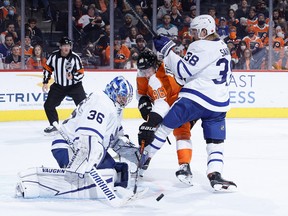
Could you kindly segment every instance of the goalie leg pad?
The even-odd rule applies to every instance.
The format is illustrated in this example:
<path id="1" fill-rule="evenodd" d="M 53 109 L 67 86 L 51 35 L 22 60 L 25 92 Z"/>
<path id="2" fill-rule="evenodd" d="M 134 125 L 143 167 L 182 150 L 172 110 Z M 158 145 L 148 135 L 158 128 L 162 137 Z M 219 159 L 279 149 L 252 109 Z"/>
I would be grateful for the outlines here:
<path id="1" fill-rule="evenodd" d="M 66 171 L 65 169 L 50 168 L 44 167 L 37 167 L 28 169 L 19 173 L 20 180 L 17 184 L 16 189 L 16 197 L 33 198 L 67 198 L 94 199 L 104 199 L 103 193 L 100 188 L 95 185 L 88 173 L 86 173 L 83 175 L 79 175 L 78 173 Z M 103 178 L 112 189 L 114 188 L 114 184 L 116 177 L 116 171 L 113 169 L 103 169 L 97 170 L 102 176 Z"/>

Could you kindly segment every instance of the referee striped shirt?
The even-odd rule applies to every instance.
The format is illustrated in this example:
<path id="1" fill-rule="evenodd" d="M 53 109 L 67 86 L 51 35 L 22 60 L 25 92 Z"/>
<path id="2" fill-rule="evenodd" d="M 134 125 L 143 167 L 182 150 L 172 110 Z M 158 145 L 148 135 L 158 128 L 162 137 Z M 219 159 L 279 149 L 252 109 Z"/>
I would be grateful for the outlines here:
<path id="1" fill-rule="evenodd" d="M 81 82 L 84 76 L 84 69 L 80 58 L 75 52 L 71 51 L 70 52 L 66 57 L 62 57 L 61 55 L 61 51 L 57 50 L 52 53 L 47 60 L 46 65 L 44 65 L 44 69 L 43 74 L 44 75 L 43 82 L 45 84 L 47 84 L 51 77 L 53 72 L 54 72 L 54 82 L 62 86 L 69 86 Z M 66 73 L 71 73 L 73 77 L 73 79 L 69 80 L 68 81 Z"/>

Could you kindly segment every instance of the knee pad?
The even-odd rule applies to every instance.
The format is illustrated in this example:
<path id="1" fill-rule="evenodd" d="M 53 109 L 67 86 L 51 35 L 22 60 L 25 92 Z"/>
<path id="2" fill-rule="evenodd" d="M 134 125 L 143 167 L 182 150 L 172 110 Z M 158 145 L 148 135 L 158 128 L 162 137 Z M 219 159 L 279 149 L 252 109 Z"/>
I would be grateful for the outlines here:
<path id="1" fill-rule="evenodd" d="M 115 165 L 114 169 L 116 170 L 117 174 L 117 179 L 114 184 L 115 188 L 116 186 L 120 186 L 126 188 L 127 188 L 129 180 L 129 168 L 127 163 L 121 162 L 116 162 Z"/>
<path id="2" fill-rule="evenodd" d="M 60 168 L 66 168 L 69 162 L 69 156 L 68 149 L 64 148 L 59 148 L 57 149 L 53 149 L 51 150 L 53 155 L 57 162 Z"/>

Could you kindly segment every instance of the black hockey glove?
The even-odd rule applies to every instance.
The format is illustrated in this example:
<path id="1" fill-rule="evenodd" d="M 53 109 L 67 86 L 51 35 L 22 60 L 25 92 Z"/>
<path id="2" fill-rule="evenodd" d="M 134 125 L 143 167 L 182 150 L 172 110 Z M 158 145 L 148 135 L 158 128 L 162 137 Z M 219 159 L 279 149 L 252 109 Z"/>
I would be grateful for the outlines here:
<path id="1" fill-rule="evenodd" d="M 150 144 L 151 144 L 154 139 L 154 135 L 158 125 L 162 122 L 163 118 L 158 114 L 154 112 L 151 112 L 149 115 L 148 122 L 144 122 L 139 128 L 138 139 L 139 145 L 140 147 L 143 139 L 145 143 L 144 142 L 145 147 Z"/>
<path id="2" fill-rule="evenodd" d="M 140 146 L 141 146 L 143 141 L 144 141 L 144 145 L 145 147 L 150 144 L 151 144 L 154 139 L 154 134 L 156 130 L 156 127 L 148 123 L 150 122 L 145 122 L 139 127 L 138 140 Z"/>
<path id="3" fill-rule="evenodd" d="M 152 108 L 152 104 L 149 97 L 147 96 L 142 96 L 139 100 L 138 104 L 138 108 L 140 112 L 143 119 L 147 121 L 148 116 L 150 113 Z"/>

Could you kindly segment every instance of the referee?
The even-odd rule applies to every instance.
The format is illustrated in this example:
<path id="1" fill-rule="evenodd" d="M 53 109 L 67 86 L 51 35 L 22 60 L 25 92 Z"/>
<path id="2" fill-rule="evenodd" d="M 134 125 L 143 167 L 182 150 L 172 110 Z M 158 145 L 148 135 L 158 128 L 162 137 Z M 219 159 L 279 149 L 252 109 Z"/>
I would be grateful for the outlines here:
<path id="1" fill-rule="evenodd" d="M 82 80 L 84 76 L 84 71 L 82 63 L 80 58 L 77 54 L 72 51 L 72 41 L 68 37 L 64 37 L 59 41 L 60 45 L 59 50 L 53 52 L 49 57 L 44 67 L 43 76 L 44 74 L 42 92 L 48 92 L 48 95 L 47 99 L 44 104 L 44 107 L 46 115 L 50 124 L 50 126 L 43 130 L 45 134 L 54 133 L 57 129 L 51 124 L 55 121 L 58 122 L 59 120 L 56 108 L 63 101 L 66 96 L 72 97 L 73 100 L 76 106 L 83 100 L 86 98 L 86 94 L 82 85 Z M 54 72 L 54 83 L 50 87 L 50 92 L 49 89 L 48 82 L 50 79 L 53 72 Z"/>

